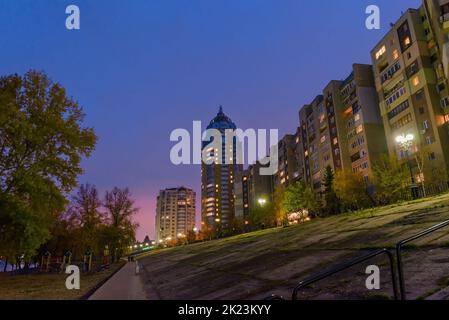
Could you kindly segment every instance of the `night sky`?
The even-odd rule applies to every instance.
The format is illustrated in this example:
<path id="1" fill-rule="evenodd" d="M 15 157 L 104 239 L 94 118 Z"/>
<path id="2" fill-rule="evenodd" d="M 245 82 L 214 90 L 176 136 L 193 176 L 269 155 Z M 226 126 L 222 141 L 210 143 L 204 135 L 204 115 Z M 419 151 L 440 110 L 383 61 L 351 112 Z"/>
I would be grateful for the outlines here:
<path id="1" fill-rule="evenodd" d="M 174 143 L 169 140 L 170 132 L 178 127 L 192 130 L 192 120 L 202 120 L 204 128 L 217 112 L 219 105 L 223 105 L 225 113 L 241 128 L 280 129 L 280 135 L 294 132 L 297 126 L 299 107 L 311 101 L 331 79 L 343 79 L 350 73 L 352 63 L 370 63 L 370 51 L 388 30 L 390 22 L 395 22 L 408 7 L 419 7 L 421 0 L 270 0 L 127 0 L 90 0 L 86 1 L 32 0 L 0 0 L 0 75 L 15 73 L 23 74 L 30 69 L 44 70 L 54 81 L 60 82 L 83 107 L 86 114 L 86 125 L 94 127 L 99 139 L 96 151 L 83 164 L 85 171 L 79 182 L 95 184 L 102 192 L 115 186 L 130 188 L 140 208 L 138 238 L 142 239 L 147 234 L 154 236 L 155 201 L 159 189 L 183 185 L 194 188 L 197 193 L 197 221 L 200 214 L 200 166 L 175 166 L 170 163 L 169 152 Z M 81 30 L 71 32 L 65 28 L 65 8 L 70 4 L 79 5 L 81 12 Z M 381 9 L 381 30 L 368 31 L 365 27 L 365 7 L 376 3 Z"/>

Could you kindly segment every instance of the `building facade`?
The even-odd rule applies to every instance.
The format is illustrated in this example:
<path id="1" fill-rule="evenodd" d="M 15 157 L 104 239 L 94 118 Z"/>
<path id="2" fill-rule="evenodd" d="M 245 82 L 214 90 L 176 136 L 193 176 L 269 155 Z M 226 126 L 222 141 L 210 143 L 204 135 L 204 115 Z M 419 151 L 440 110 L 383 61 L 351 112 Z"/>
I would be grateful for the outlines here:
<path id="1" fill-rule="evenodd" d="M 157 198 L 156 219 L 156 242 L 169 241 L 186 237 L 188 233 L 195 228 L 195 213 L 196 205 L 195 201 L 196 193 L 191 189 L 184 187 L 178 187 L 161 190 Z"/>
<path id="2" fill-rule="evenodd" d="M 221 106 L 215 118 L 214 117 L 206 129 L 216 129 L 221 135 L 222 139 L 221 146 L 212 147 L 213 137 L 208 141 L 203 142 L 202 151 L 208 158 L 211 162 L 209 164 L 202 162 L 201 174 L 202 178 L 201 190 L 202 200 L 201 208 L 202 216 L 202 227 L 213 228 L 221 227 L 225 228 L 230 225 L 235 214 L 234 197 L 234 183 L 237 173 L 241 170 L 241 166 L 237 162 L 236 156 L 237 154 L 236 141 L 235 136 L 230 143 L 226 143 L 225 134 L 227 130 L 236 131 L 236 126 L 229 117 L 224 114 Z M 230 159 L 225 157 L 231 153 Z"/>
<path id="3" fill-rule="evenodd" d="M 387 153 L 387 148 L 383 124 L 379 109 L 379 103 L 371 65 L 354 64 L 352 72 L 340 86 L 341 108 L 340 112 L 342 116 L 343 126 L 343 140 L 349 156 L 350 164 L 348 167 L 355 173 L 361 173 L 367 182 L 372 173 L 372 168 L 381 155 Z"/>
<path id="4" fill-rule="evenodd" d="M 258 161 L 255 164 L 251 165 L 245 170 L 238 172 L 234 187 L 235 189 L 235 216 L 247 224 L 249 223 L 252 211 L 258 206 L 262 206 L 272 201 L 272 197 L 274 192 L 274 180 L 272 175 L 260 175 L 260 168 L 264 167 Z"/>
<path id="5" fill-rule="evenodd" d="M 291 134 L 287 134 L 279 141 L 278 146 L 278 168 L 277 172 L 274 176 L 274 188 L 281 186 L 288 187 L 290 183 L 296 182 L 299 177 L 299 172 L 298 159 L 296 153 L 296 136 Z"/>
<path id="6" fill-rule="evenodd" d="M 444 101 L 448 93 L 447 84 L 437 43 L 433 34 L 425 4 L 418 9 L 410 9 L 395 23 L 387 34 L 371 52 L 374 69 L 376 88 L 378 93 L 380 110 L 384 125 L 388 148 L 390 155 L 397 155 L 399 159 L 408 162 L 411 167 L 412 175 L 412 184 L 440 180 L 448 180 L 449 138 L 447 108 Z M 419 159 L 425 164 L 423 171 L 418 162 L 409 159 Z M 405 137 L 410 141 L 404 144 Z"/>

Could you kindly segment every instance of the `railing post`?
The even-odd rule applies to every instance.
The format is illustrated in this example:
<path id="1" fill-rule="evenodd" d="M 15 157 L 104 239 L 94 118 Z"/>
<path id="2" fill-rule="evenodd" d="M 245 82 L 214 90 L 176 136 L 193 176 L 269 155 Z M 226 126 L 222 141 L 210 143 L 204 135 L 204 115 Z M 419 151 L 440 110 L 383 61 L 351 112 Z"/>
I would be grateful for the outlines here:
<path id="1" fill-rule="evenodd" d="M 396 256 L 397 264 L 398 278 L 399 282 L 400 296 L 401 300 L 406 300 L 406 296 L 404 279 L 403 268 L 401 253 L 402 247 L 402 242 L 398 242 L 396 246 Z"/>

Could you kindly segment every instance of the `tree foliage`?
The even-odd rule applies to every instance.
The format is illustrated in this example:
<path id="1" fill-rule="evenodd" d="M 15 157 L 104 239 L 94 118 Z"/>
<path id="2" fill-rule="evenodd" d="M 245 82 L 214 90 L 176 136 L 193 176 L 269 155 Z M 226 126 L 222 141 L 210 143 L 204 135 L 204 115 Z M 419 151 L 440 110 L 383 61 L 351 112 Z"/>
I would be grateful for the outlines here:
<path id="1" fill-rule="evenodd" d="M 325 170 L 323 180 L 323 184 L 325 188 L 324 193 L 324 205 L 323 210 L 325 214 L 332 215 L 340 213 L 340 202 L 338 197 L 334 189 L 334 182 L 335 178 L 334 173 L 331 167 L 327 166 Z"/>
<path id="2" fill-rule="evenodd" d="M 301 211 L 306 210 L 310 213 L 316 213 L 319 211 L 320 207 L 319 203 L 311 187 L 304 182 L 300 181 L 289 185 L 285 193 L 285 197 L 283 205 L 285 212 L 288 213 L 300 212 Z"/>
<path id="3" fill-rule="evenodd" d="M 78 104 L 66 95 L 65 89 L 58 84 L 52 83 L 46 75 L 40 72 L 30 71 L 25 76 L 11 75 L 0 78 L 0 254 L 10 257 L 23 254 L 28 257 L 34 254 L 36 250 L 50 235 L 50 230 L 59 212 L 63 210 L 66 200 L 66 195 L 76 184 L 77 176 L 82 172 L 81 159 L 90 155 L 96 143 L 96 137 L 92 129 L 82 127 L 84 115 Z"/>
<path id="4" fill-rule="evenodd" d="M 349 169 L 343 169 L 337 171 L 335 175 L 335 191 L 342 204 L 343 210 L 357 210 L 369 207 L 373 205 L 372 200 L 368 192 L 367 185 L 361 173 L 355 173 Z"/>
<path id="5" fill-rule="evenodd" d="M 410 186 L 410 174 L 406 165 L 402 164 L 395 156 L 391 156 L 383 155 L 373 167 L 373 171 L 376 201 L 380 204 L 386 204 L 396 202 L 404 198 Z"/>

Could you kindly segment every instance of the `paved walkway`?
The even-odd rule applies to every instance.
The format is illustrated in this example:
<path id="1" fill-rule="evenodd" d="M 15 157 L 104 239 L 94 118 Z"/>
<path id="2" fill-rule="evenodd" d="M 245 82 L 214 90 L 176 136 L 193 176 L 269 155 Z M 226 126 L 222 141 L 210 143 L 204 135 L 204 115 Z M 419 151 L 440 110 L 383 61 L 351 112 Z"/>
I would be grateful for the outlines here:
<path id="1" fill-rule="evenodd" d="M 89 300 L 146 300 L 146 297 L 141 278 L 140 276 L 135 274 L 135 262 L 129 262 L 102 286 L 89 297 Z"/>

